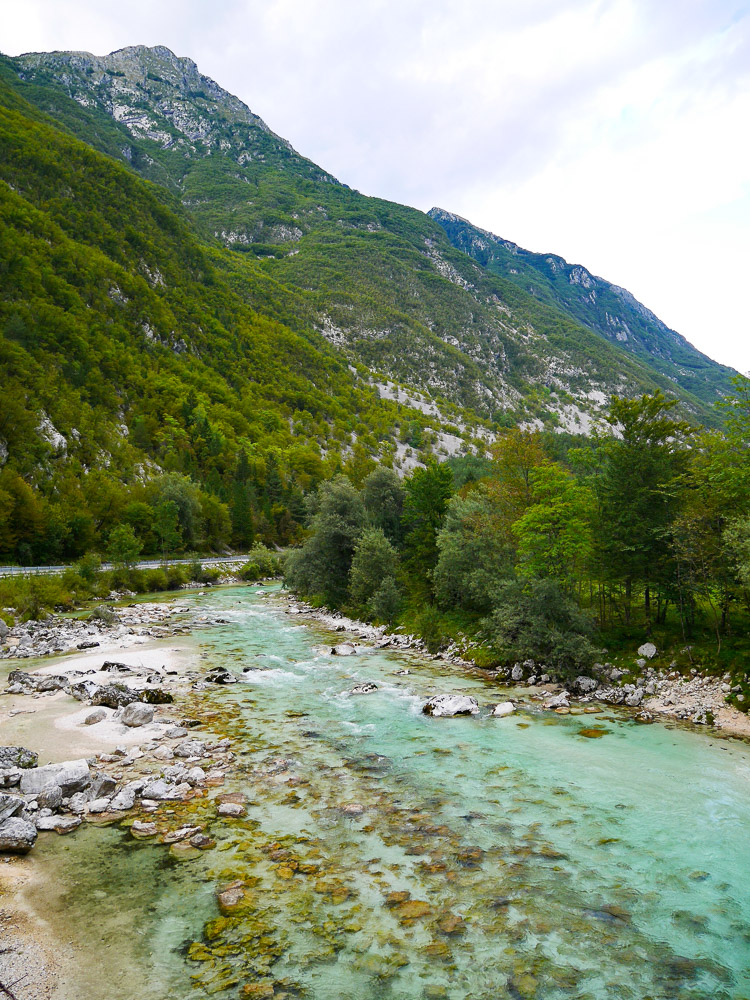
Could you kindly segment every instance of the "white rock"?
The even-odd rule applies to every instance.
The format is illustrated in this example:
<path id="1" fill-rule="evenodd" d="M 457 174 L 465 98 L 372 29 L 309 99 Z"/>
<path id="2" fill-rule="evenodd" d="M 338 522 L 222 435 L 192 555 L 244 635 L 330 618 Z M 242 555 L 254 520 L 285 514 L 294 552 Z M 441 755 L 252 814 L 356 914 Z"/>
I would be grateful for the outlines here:
<path id="1" fill-rule="evenodd" d="M 134 702 L 124 707 L 121 717 L 121 722 L 125 725 L 132 728 L 150 724 L 153 720 L 154 716 L 154 706 L 139 702 Z"/>
<path id="2" fill-rule="evenodd" d="M 648 659 L 652 659 L 657 653 L 657 648 L 652 642 L 648 642 L 638 647 L 638 656 Z"/>
<path id="3" fill-rule="evenodd" d="M 509 716 L 515 712 L 515 707 L 512 702 L 506 701 L 507 702 L 500 703 L 496 705 L 493 711 L 493 716 L 502 717 Z"/>
<path id="4" fill-rule="evenodd" d="M 479 708 L 477 701 L 472 696 L 443 694 L 431 697 L 422 708 L 424 714 L 440 717 L 451 717 L 459 715 L 471 715 L 478 714 Z"/>

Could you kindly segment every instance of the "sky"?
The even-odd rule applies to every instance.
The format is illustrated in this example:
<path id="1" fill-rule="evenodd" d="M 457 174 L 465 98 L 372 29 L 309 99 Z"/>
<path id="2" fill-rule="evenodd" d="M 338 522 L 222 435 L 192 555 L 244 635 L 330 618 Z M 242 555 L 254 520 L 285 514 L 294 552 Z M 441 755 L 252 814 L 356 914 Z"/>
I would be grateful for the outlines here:
<path id="1" fill-rule="evenodd" d="M 56 49 L 86 50 L 100 55 L 131 44 L 166 45 L 246 103 L 296 149 L 359 191 L 428 210 L 436 204 L 532 251 L 556 253 L 625 288 L 706 354 L 745 373 L 750 367 L 750 0 L 293 0 L 132 0 L 118 5 L 95 0 L 1 0 L 0 50 L 9 55 Z"/>

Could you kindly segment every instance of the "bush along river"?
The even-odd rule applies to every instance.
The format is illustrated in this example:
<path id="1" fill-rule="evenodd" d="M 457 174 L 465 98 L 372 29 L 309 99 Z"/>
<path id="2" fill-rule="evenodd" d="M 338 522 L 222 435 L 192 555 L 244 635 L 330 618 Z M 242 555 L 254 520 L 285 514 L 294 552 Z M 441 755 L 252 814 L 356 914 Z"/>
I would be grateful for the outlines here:
<path id="1" fill-rule="evenodd" d="M 483 675 L 404 652 L 363 646 L 354 656 L 331 655 L 331 646 L 342 639 L 302 616 L 287 615 L 283 598 L 267 589 L 236 587 L 179 597 L 184 625 L 202 616 L 211 623 L 183 638 L 181 657 L 195 668 L 230 671 L 238 683 L 189 687 L 172 711 L 202 723 L 189 734 L 208 741 L 228 738 L 235 758 L 223 777 L 189 797 L 155 804 L 82 826 L 67 837 L 44 833 L 26 860 L 36 874 L 21 892 L 23 905 L 58 938 L 66 956 L 55 986 L 38 996 L 154 1000 L 208 997 L 405 998 L 663 998 L 733 1000 L 750 997 L 750 746 L 674 724 L 639 725 L 629 713 L 604 706 L 598 714 L 557 715 L 530 703 L 506 718 L 491 715 L 503 691 Z M 434 694 L 468 694 L 478 701 L 479 713 L 455 718 L 428 717 L 421 708 Z M 195 843 L 170 831 L 201 828 Z M 26 1000 L 22 981 L 14 994 Z"/>

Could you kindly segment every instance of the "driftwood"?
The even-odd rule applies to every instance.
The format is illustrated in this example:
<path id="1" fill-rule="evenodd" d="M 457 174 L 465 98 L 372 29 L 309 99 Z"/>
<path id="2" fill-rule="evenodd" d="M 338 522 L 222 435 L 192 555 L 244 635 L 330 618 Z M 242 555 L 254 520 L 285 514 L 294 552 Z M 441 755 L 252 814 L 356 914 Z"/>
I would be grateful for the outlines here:
<path id="1" fill-rule="evenodd" d="M 9 987 L 0 982 L 0 992 L 11 1000 L 20 1000 L 12 991 L 11 987 Z M 25 976 L 12 984 L 12 988 L 16 986 L 26 978 Z"/>

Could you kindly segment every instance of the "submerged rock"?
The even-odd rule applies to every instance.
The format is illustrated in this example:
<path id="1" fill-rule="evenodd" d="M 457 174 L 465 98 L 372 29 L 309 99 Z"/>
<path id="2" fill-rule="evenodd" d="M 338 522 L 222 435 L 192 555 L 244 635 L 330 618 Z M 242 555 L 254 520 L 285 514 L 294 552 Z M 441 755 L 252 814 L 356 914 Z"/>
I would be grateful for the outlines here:
<path id="1" fill-rule="evenodd" d="M 479 708 L 477 701 L 472 696 L 461 695 L 443 694 L 431 697 L 425 704 L 422 710 L 424 714 L 440 717 L 452 717 L 460 715 L 471 715 L 478 714 Z"/>

